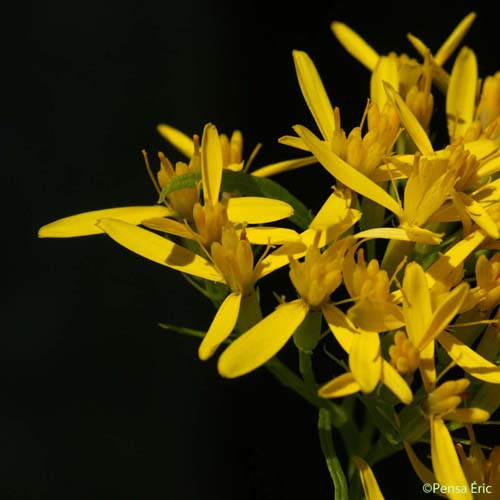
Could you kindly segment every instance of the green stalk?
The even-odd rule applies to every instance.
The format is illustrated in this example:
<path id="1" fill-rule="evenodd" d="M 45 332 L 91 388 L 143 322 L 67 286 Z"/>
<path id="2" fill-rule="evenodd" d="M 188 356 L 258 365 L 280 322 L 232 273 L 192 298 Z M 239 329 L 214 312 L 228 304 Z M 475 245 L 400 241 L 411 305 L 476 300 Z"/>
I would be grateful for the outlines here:
<path id="1" fill-rule="evenodd" d="M 322 451 L 334 486 L 334 500 L 348 500 L 348 487 L 346 479 L 333 444 L 331 423 L 330 418 L 330 412 L 325 408 L 321 408 L 319 411 L 318 426 L 319 437 Z"/>

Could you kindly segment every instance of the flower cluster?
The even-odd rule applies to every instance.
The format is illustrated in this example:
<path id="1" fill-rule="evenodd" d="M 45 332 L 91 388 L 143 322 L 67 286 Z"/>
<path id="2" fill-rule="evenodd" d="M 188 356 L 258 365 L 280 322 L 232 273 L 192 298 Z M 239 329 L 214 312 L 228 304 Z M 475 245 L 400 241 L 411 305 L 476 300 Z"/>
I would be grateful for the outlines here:
<path id="1" fill-rule="evenodd" d="M 158 132 L 187 159 L 175 165 L 161 152 L 156 177 L 146 156 L 147 167 L 160 199 L 152 206 L 110 208 L 67 217 L 41 227 L 39 237 L 70 237 L 103 233 L 138 255 L 185 274 L 194 286 L 213 301 L 217 311 L 199 346 L 199 359 L 206 360 L 223 348 L 216 365 L 221 376 L 235 379 L 265 365 L 279 380 L 320 409 L 320 436 L 338 498 L 361 498 L 354 479 L 345 474 L 331 443 L 331 425 L 340 431 L 348 455 L 358 469 L 365 495 L 369 500 L 383 498 L 370 466 L 403 447 L 417 475 L 425 483 L 439 483 L 446 498 L 465 500 L 500 497 L 500 447 L 492 448 L 488 460 L 474 436 L 472 425 L 488 421 L 500 405 L 499 327 L 500 277 L 500 73 L 480 79 L 475 51 L 463 46 L 448 72 L 444 67 L 476 18 L 474 12 L 466 16 L 435 53 L 414 35 L 407 35 L 420 60 L 401 54 L 380 55 L 346 24 L 333 21 L 332 30 L 339 42 L 371 72 L 369 100 L 359 126 L 348 132 L 342 128 L 339 108 L 332 105 L 315 64 L 305 51 L 292 52 L 300 90 L 318 131 L 296 124 L 291 135 L 280 137 L 279 142 L 300 151 L 301 157 L 251 170 L 258 148 L 244 161 L 242 133 L 235 131 L 230 138 L 208 123 L 200 137 L 191 138 L 169 125 L 159 125 Z M 317 163 L 331 173 L 333 186 L 316 215 L 269 176 Z M 274 310 L 263 316 L 260 298 L 266 292 L 264 277 L 287 265 L 296 296 L 288 300 L 282 295 Z M 431 124 L 438 98 L 444 98 L 449 143 L 436 148 L 431 141 Z M 276 355 L 292 338 L 298 352 L 300 376 L 285 366 Z M 373 433 L 358 427 L 351 415 L 356 405 L 382 417 L 372 421 Z M 451 436 L 460 427 L 469 430 L 469 455 Z M 414 443 L 430 442 L 430 462 L 416 454 Z M 316 361 L 332 375 L 329 380 L 317 381 L 314 369 Z M 473 481 L 489 486 L 477 494 L 469 487 Z M 353 405 L 339 404 L 338 398 L 352 398 Z"/>

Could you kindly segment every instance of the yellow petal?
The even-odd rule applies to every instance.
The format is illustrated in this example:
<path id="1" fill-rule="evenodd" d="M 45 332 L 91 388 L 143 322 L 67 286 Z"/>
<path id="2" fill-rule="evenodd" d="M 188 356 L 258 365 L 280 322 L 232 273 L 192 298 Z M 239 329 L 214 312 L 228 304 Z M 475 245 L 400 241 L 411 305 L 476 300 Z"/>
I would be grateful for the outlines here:
<path id="1" fill-rule="evenodd" d="M 454 336 L 446 332 L 442 332 L 437 338 L 439 342 L 447 352 L 448 354 L 461 368 L 474 377 L 489 383 L 500 384 L 500 367 L 492 363 L 484 358 Z"/>
<path id="2" fill-rule="evenodd" d="M 453 195 L 461 201 L 467 213 L 473 221 L 484 230 L 492 239 L 500 239 L 500 233 L 495 222 L 481 205 L 469 195 L 459 192 L 457 192 Z"/>
<path id="3" fill-rule="evenodd" d="M 432 484 L 436 482 L 436 479 L 434 474 L 428 467 L 423 464 L 413 450 L 410 444 L 404 441 L 404 446 L 411 464 L 413 468 L 420 480 L 424 483 Z"/>
<path id="4" fill-rule="evenodd" d="M 218 362 L 218 370 L 221 375 L 228 378 L 234 378 L 248 373 L 259 367 L 271 359 L 287 342 L 305 318 L 309 310 L 308 306 L 300 299 L 292 302 L 280 305 L 270 314 L 234 341 L 221 355 Z"/>
<path id="5" fill-rule="evenodd" d="M 279 138 L 278 141 L 281 144 L 296 148 L 305 151 L 309 152 L 308 148 L 304 143 L 301 138 L 294 136 L 287 135 Z"/>
<path id="6" fill-rule="evenodd" d="M 372 228 L 355 234 L 354 237 L 358 239 L 373 238 L 379 238 L 403 241 L 410 241 L 434 245 L 441 243 L 442 239 L 437 233 L 415 226 L 407 226 L 395 228 L 390 227 Z"/>
<path id="7" fill-rule="evenodd" d="M 227 209 L 227 214 L 230 221 L 237 223 L 244 223 L 259 224 L 287 218 L 293 215 L 294 211 L 292 207 L 287 203 L 283 201 L 270 198 L 258 197 L 238 197 L 229 199 Z"/>
<path id="8" fill-rule="evenodd" d="M 361 329 L 370 331 L 383 332 L 403 327 L 405 323 L 402 311 L 397 305 L 387 302 L 365 299 L 359 301 L 349 309 L 348 314 L 349 318 Z"/>
<path id="9" fill-rule="evenodd" d="M 411 262 L 406 266 L 402 287 L 403 295 L 405 299 L 403 303 L 403 312 L 406 323 L 406 328 L 409 340 L 416 347 L 421 341 L 425 330 L 430 323 L 432 318 L 432 313 L 431 298 L 428 284 L 426 276 L 421 266 L 415 262 Z"/>
<path id="10" fill-rule="evenodd" d="M 478 230 L 469 234 L 448 250 L 442 255 L 427 269 L 426 274 L 428 278 L 431 289 L 436 283 L 445 281 L 449 275 L 454 273 L 455 269 L 464 262 L 467 258 L 486 238 L 486 233 L 482 230 Z"/>
<path id="11" fill-rule="evenodd" d="M 482 162 L 480 167 L 477 171 L 477 177 L 488 177 L 500 171 L 500 156 L 495 156 L 483 162 Z"/>
<path id="12" fill-rule="evenodd" d="M 219 195 L 222 177 L 223 165 L 223 160 L 221 146 L 219 136 L 216 127 L 212 124 L 207 124 L 204 129 L 201 147 L 202 159 L 201 164 L 204 200 L 208 200 L 213 204 L 219 200 Z"/>
<path id="13" fill-rule="evenodd" d="M 142 225 L 154 230 L 163 232 L 168 234 L 177 236 L 189 239 L 194 239 L 192 230 L 191 232 L 186 225 L 175 220 L 168 218 L 162 218 L 156 217 L 142 221 Z"/>
<path id="14" fill-rule="evenodd" d="M 294 129 L 322 165 L 337 179 L 343 184 L 355 191 L 383 206 L 397 215 L 401 215 L 402 209 L 394 199 L 383 189 L 343 160 L 334 153 L 329 150 L 328 145 L 321 141 L 306 128 L 299 125 L 295 125 Z"/>
<path id="15" fill-rule="evenodd" d="M 460 43 L 466 34 L 473 22 L 476 16 L 475 12 L 471 12 L 461 21 L 449 36 L 436 53 L 434 57 L 435 62 L 440 66 L 443 66 L 453 52 Z"/>
<path id="16" fill-rule="evenodd" d="M 182 132 L 169 125 L 165 124 L 159 124 L 157 127 L 157 131 L 171 144 L 180 152 L 186 157 L 189 158 L 193 157 L 194 147 L 193 140 L 188 136 Z"/>
<path id="17" fill-rule="evenodd" d="M 307 248 L 306 244 L 302 241 L 301 241 L 287 243 L 285 244 L 267 256 L 256 265 L 254 271 L 254 277 L 255 281 L 289 264 L 289 255 L 293 255 L 296 259 L 305 255 Z"/>
<path id="18" fill-rule="evenodd" d="M 390 100 L 395 107 L 406 130 L 422 154 L 426 156 L 431 156 L 435 154 L 429 138 L 418 120 L 398 93 L 389 83 L 385 82 L 384 87 Z"/>
<path id="19" fill-rule="evenodd" d="M 469 285 L 465 282 L 463 282 L 452 290 L 440 304 L 433 313 L 432 320 L 423 333 L 421 338 L 416 346 L 420 351 L 428 344 L 438 337 L 451 322 L 458 312 L 469 293 Z"/>
<path id="20" fill-rule="evenodd" d="M 294 230 L 285 228 L 269 227 L 245 227 L 245 233 L 248 240 L 251 244 L 266 245 L 270 244 L 273 245 L 282 244 L 295 241 L 300 241 L 300 235 Z"/>
<path id="21" fill-rule="evenodd" d="M 339 309 L 331 304 L 324 303 L 321 307 L 323 315 L 331 331 L 345 352 L 350 352 L 354 336 L 359 333 L 347 316 Z"/>
<path id="22" fill-rule="evenodd" d="M 309 157 L 287 160 L 265 166 L 252 172 L 250 174 L 259 177 L 270 177 L 270 176 L 297 169 L 311 164 L 318 163 L 315 157 L 307 156 Z"/>
<path id="23" fill-rule="evenodd" d="M 381 379 L 382 371 L 382 360 L 380 350 L 380 338 L 378 333 L 364 331 L 353 336 L 349 356 L 349 366 L 356 380 L 360 386 L 362 392 L 369 393 L 373 391 Z"/>
<path id="24" fill-rule="evenodd" d="M 372 74 L 370 84 L 370 93 L 371 99 L 378 107 L 381 111 L 388 99 L 383 83 L 385 81 L 391 84 L 395 89 L 399 88 L 399 78 L 396 60 L 393 57 L 381 56 Z"/>
<path id="25" fill-rule="evenodd" d="M 476 95 L 476 90 L 478 79 L 478 72 L 476 56 L 472 50 L 463 46 L 454 64 L 449 83 L 448 90 L 446 97 L 446 110 L 448 122 L 448 130 L 451 138 L 455 138 L 460 136 L 464 136 L 467 129 L 472 123 L 474 119 L 474 115 Z"/>
<path id="26" fill-rule="evenodd" d="M 135 225 L 140 224 L 143 220 L 155 217 L 169 216 L 174 214 L 174 211 L 167 207 L 158 205 L 156 206 L 147 206 L 125 207 L 106 209 L 87 212 L 57 220 L 40 228 L 38 235 L 41 238 L 62 238 L 102 234 L 103 232 L 96 224 L 99 219 L 110 217 L 120 219 Z"/>
<path id="27" fill-rule="evenodd" d="M 427 57 L 427 55 L 431 53 L 431 51 L 424 42 L 414 35 L 408 32 L 407 37 L 410 42 L 417 51 L 423 58 Z M 394 88 L 399 88 L 395 86 L 394 86 Z"/>
<path id="28" fill-rule="evenodd" d="M 490 417 L 490 413 L 484 409 L 478 408 L 459 408 L 452 412 L 445 415 L 446 420 L 453 421 L 461 423 L 482 423 L 487 421 Z"/>
<path id="29" fill-rule="evenodd" d="M 135 226 L 122 220 L 110 218 L 105 218 L 98 222 L 99 227 L 118 243 L 126 248 L 139 255 L 154 262 L 161 264 L 179 271 L 212 281 L 224 283 L 224 279 L 218 272 L 213 265 L 198 255 L 178 245 L 167 239 L 147 230 Z"/>
<path id="30" fill-rule="evenodd" d="M 392 365 L 385 360 L 383 360 L 382 367 L 382 375 L 381 379 L 384 385 L 402 402 L 406 404 L 410 404 L 413 398 L 412 392 L 406 381 L 404 379 L 392 366 Z"/>
<path id="31" fill-rule="evenodd" d="M 449 432 L 442 419 L 438 418 L 431 418 L 430 422 L 431 436 L 431 454 L 433 469 L 437 480 L 441 485 L 450 486 L 455 486 L 454 490 L 447 492 L 449 500 L 473 500 L 472 494 L 470 493 L 469 486 L 459 461 L 455 447 Z M 461 491 L 457 492 L 455 488 L 460 488 Z"/>
<path id="32" fill-rule="evenodd" d="M 325 398 L 334 398 L 347 396 L 360 391 L 360 387 L 351 372 L 347 372 L 333 379 L 321 387 L 318 392 L 318 396 Z"/>
<path id="33" fill-rule="evenodd" d="M 308 55 L 302 51 L 294 50 L 293 55 L 297 76 L 302 93 L 309 109 L 319 129 L 325 140 L 329 141 L 332 139 L 335 128 L 334 113 L 329 99 L 318 72 L 314 64 Z"/>
<path id="34" fill-rule="evenodd" d="M 333 22 L 331 25 L 331 29 L 338 40 L 350 54 L 371 71 L 374 70 L 380 55 L 369 45 L 353 30 L 343 23 L 339 22 Z"/>
<path id="35" fill-rule="evenodd" d="M 212 356 L 223 341 L 227 339 L 235 327 L 239 314 L 242 295 L 238 293 L 231 293 L 226 298 L 219 308 L 212 322 L 210 327 L 202 341 L 199 347 L 198 353 L 201 360 L 206 360 Z"/>
<path id="36" fill-rule="evenodd" d="M 366 462 L 360 457 L 354 456 L 353 460 L 360 473 L 360 477 L 363 488 L 365 494 L 366 500 L 385 500 L 381 492 L 378 484 L 373 472 Z"/>

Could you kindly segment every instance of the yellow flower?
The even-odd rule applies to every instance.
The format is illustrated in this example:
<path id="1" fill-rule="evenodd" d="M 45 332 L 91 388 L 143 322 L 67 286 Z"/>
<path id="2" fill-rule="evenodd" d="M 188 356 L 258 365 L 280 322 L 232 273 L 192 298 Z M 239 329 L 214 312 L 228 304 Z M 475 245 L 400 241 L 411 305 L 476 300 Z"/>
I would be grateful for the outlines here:
<path id="1" fill-rule="evenodd" d="M 369 177 L 385 177 L 376 169 L 383 163 L 383 159 L 391 152 L 399 131 L 399 119 L 392 105 L 388 103 L 381 83 L 386 79 L 391 80 L 394 69 L 390 64 L 380 64 L 374 73 L 372 81 L 373 102 L 368 104 L 366 113 L 368 126 L 368 131 L 363 135 L 363 123 L 354 129 L 347 135 L 341 127 L 340 112 L 337 107 L 333 108 L 327 94 L 318 72 L 313 62 L 305 52 L 294 50 L 293 55 L 297 76 L 302 93 L 308 107 L 319 129 L 323 139 L 332 153 L 341 158 L 357 170 Z M 299 149 L 313 152 L 303 138 L 291 136 L 280 137 L 279 142 Z"/>
<path id="2" fill-rule="evenodd" d="M 460 52 L 454 64 L 451 75 L 446 96 L 446 109 L 448 121 L 448 129 L 450 138 L 463 137 L 465 141 L 469 142 L 480 138 L 499 139 L 500 123 L 500 72 L 486 78 L 482 85 L 480 101 L 476 104 L 480 82 L 478 78 L 478 66 L 475 54 L 471 49 L 464 47 Z"/>
<path id="3" fill-rule="evenodd" d="M 319 233 L 313 244 L 309 246 L 303 262 L 299 263 L 293 256 L 289 256 L 290 262 L 290 278 L 300 296 L 297 300 L 279 305 L 274 311 L 233 342 L 224 352 L 219 359 L 218 370 L 221 375 L 230 378 L 241 376 L 259 367 L 273 357 L 287 342 L 306 317 L 309 311 L 316 310 L 321 310 L 328 301 L 330 294 L 342 283 L 341 275 L 342 261 L 346 251 L 352 240 L 347 238 L 334 242 L 322 254 L 318 247 Z"/>
<path id="4" fill-rule="evenodd" d="M 447 493 L 449 499 L 466 498 L 472 500 L 472 493 L 459 460 L 457 452 L 448 429 L 443 419 L 451 420 L 463 423 L 474 423 L 486 421 L 489 417 L 489 413 L 479 408 L 457 408 L 463 400 L 463 394 L 470 385 L 469 380 L 464 379 L 446 381 L 429 394 L 424 404 L 424 410 L 430 418 L 431 442 L 431 454 L 433 470 L 437 481 L 442 485 L 452 485 L 460 487 L 460 491 L 453 490 Z"/>
<path id="5" fill-rule="evenodd" d="M 173 207 L 127 207 L 94 211 L 65 218 L 42 227 L 39 232 L 39 237 L 71 237 L 103 233 L 96 223 L 103 218 L 115 218 L 134 224 L 142 224 L 154 230 L 187 238 L 194 238 L 207 247 L 214 241 L 220 241 L 222 228 L 228 221 L 235 223 L 253 223 L 260 224 L 289 217 L 293 212 L 292 207 L 284 202 L 268 198 L 252 197 L 231 198 L 226 202 L 219 202 L 223 167 L 223 156 L 219 135 L 215 126 L 207 123 L 204 130 L 200 148 L 195 147 L 195 152 L 192 162 L 193 169 L 199 164 L 202 174 L 203 204 L 196 202 L 192 207 L 192 219 L 198 235 L 193 237 L 193 231 L 184 224 L 170 218 L 179 215 Z M 184 200 L 184 208 L 191 205 L 193 198 L 192 190 L 184 190 L 187 199 Z M 278 238 L 282 238 L 283 230 L 278 230 Z M 178 196 L 174 201 L 178 206 L 181 202 Z M 166 175 L 171 174 L 167 168 Z M 271 233 L 267 234 L 273 239 Z"/>
<path id="6" fill-rule="evenodd" d="M 236 325 L 242 304 L 248 298 L 254 299 L 254 285 L 262 276 L 261 272 L 263 268 L 254 268 L 253 253 L 244 231 L 239 233 L 231 223 L 226 224 L 222 230 L 221 242 L 213 242 L 210 248 L 210 252 L 205 258 L 169 240 L 150 231 L 133 225 L 119 219 L 105 218 L 98 221 L 98 226 L 119 244 L 131 251 L 147 259 L 173 269 L 210 281 L 226 284 L 230 288 L 230 293 L 221 305 L 215 316 L 209 329 L 200 346 L 199 355 L 201 359 L 208 359 L 218 347 L 231 333 Z"/>
<path id="7" fill-rule="evenodd" d="M 232 378 L 246 374 L 264 364 L 276 354 L 292 336 L 310 311 L 323 309 L 328 302 L 329 296 L 340 284 L 341 278 L 342 259 L 352 241 L 351 238 L 337 239 L 358 221 L 362 214 L 358 210 L 350 208 L 351 202 L 348 190 L 336 189 L 329 197 L 311 223 L 310 227 L 301 234 L 300 241 L 286 243 L 256 264 L 256 272 L 262 277 L 290 262 L 290 277 L 300 296 L 298 300 L 280 304 L 274 311 L 234 341 L 221 355 L 218 365 L 219 373 L 225 377 Z M 331 245 L 322 253 L 319 249 L 329 244 Z M 303 263 L 296 260 L 305 256 Z"/>
<path id="8" fill-rule="evenodd" d="M 224 169 L 235 171 L 247 170 L 250 166 L 261 146 L 257 146 L 246 161 L 243 160 L 243 135 L 239 130 L 235 130 L 229 139 L 226 134 L 220 134 L 221 151 L 222 155 Z M 191 138 L 179 130 L 167 124 L 159 124 L 157 128 L 158 132 L 171 144 L 189 160 L 193 157 L 195 146 Z M 262 177 L 268 177 L 283 172 L 296 169 L 316 162 L 315 158 L 309 157 L 286 160 L 264 166 L 251 172 L 251 175 Z"/>

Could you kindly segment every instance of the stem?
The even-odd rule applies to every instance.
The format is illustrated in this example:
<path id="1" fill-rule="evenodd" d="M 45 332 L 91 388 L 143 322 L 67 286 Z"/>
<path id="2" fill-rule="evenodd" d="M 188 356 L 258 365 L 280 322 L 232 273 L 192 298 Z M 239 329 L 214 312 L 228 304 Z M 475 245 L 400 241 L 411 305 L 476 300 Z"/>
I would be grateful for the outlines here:
<path id="1" fill-rule="evenodd" d="M 286 387 L 292 390 L 312 405 L 318 409 L 325 408 L 330 412 L 332 425 L 337 428 L 341 428 L 349 423 L 349 419 L 345 412 L 336 404 L 322 398 L 317 395 L 315 390 L 311 390 L 300 377 L 295 374 L 278 359 L 274 357 L 264 365 L 274 375 L 276 379 Z"/>
<path id="2" fill-rule="evenodd" d="M 328 469 L 334 485 L 334 500 L 348 500 L 348 488 L 346 479 L 333 444 L 331 423 L 330 418 L 330 412 L 324 408 L 319 409 L 318 429 L 321 447 L 326 463 Z"/>

